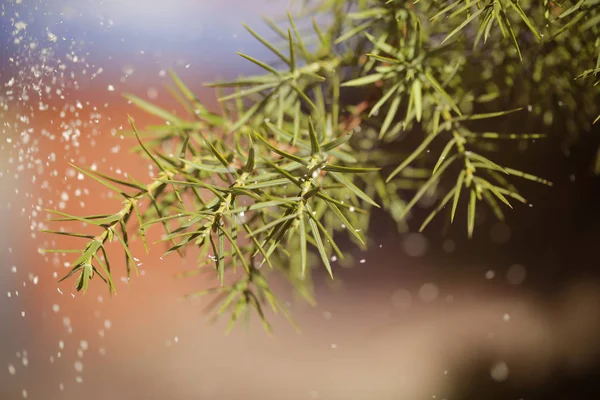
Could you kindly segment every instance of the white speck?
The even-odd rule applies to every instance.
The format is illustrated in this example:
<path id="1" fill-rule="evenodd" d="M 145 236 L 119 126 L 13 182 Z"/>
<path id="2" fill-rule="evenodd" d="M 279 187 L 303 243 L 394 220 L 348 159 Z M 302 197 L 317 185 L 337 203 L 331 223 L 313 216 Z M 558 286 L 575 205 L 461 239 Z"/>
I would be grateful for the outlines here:
<path id="1" fill-rule="evenodd" d="M 23 398 L 27 399 L 28 397 L 28 395 L 27 390 L 23 389 L 22 392 L 22 394 Z"/>
<path id="2" fill-rule="evenodd" d="M 405 236 L 402 244 L 403 248 L 407 255 L 414 257 L 419 257 L 423 256 L 426 252 L 428 247 L 428 242 L 424 235 L 417 233 L 412 233 Z"/>
<path id="3" fill-rule="evenodd" d="M 506 312 L 503 316 L 503 320 L 506 322 L 510 321 L 510 315 L 507 313 Z"/>
<path id="4" fill-rule="evenodd" d="M 158 95 L 158 92 L 156 88 L 150 88 L 147 90 L 147 94 L 149 98 L 153 100 L 157 99 Z"/>
<path id="5" fill-rule="evenodd" d="M 337 344 L 331 344 L 331 348 L 334 349 L 336 349 L 337 348 Z"/>
<path id="6" fill-rule="evenodd" d="M 361 259 L 359 262 L 362 264 L 366 263 L 366 259 Z"/>
<path id="7" fill-rule="evenodd" d="M 81 361 L 77 361 L 74 363 L 74 367 L 76 371 L 81 373 L 83 370 L 83 363 Z"/>
<path id="8" fill-rule="evenodd" d="M 115 91 L 115 87 L 111 84 L 109 84 L 107 88 L 108 91 L 111 92 Z"/>
<path id="9" fill-rule="evenodd" d="M 435 301 L 437 298 L 439 294 L 439 290 L 437 286 L 433 283 L 426 283 L 419 289 L 419 293 L 418 294 L 422 301 L 429 303 Z"/>
<path id="10" fill-rule="evenodd" d="M 104 322 L 104 326 L 106 329 L 110 329 L 112 325 L 111 321 L 109 320 L 105 320 Z"/>
<path id="11" fill-rule="evenodd" d="M 510 283 L 508 284 L 517 285 L 522 284 L 526 278 L 527 273 L 525 267 L 519 264 L 513 264 L 508 270 L 506 276 L 506 280 Z"/>
<path id="12" fill-rule="evenodd" d="M 509 370 L 507 364 L 503 362 L 499 362 L 495 364 L 491 368 L 490 372 L 491 376 L 495 381 L 500 382 L 504 381 L 508 378 L 509 372 Z"/>
<path id="13" fill-rule="evenodd" d="M 27 25 L 27 23 L 22 21 L 17 21 L 19 22 L 14 23 L 14 28 L 18 31 L 20 31 L 26 29 Z"/>
<path id="14" fill-rule="evenodd" d="M 81 340 L 80 344 L 80 348 L 85 351 L 86 350 L 89 348 L 89 345 L 87 341 L 85 340 Z"/>
<path id="15" fill-rule="evenodd" d="M 15 375 L 16 371 L 16 367 L 15 369 L 14 365 L 10 364 L 8 366 L 8 371 L 10 375 Z"/>
<path id="16" fill-rule="evenodd" d="M 128 76 L 132 75 L 135 71 L 135 69 L 134 67 L 130 65 L 127 65 L 123 67 L 122 70 L 125 75 Z"/>
<path id="17" fill-rule="evenodd" d="M 54 313 L 58 313 L 60 310 L 60 306 L 57 304 L 53 304 L 52 309 Z"/>
<path id="18" fill-rule="evenodd" d="M 83 381 L 82 377 L 78 376 L 75 378 L 75 379 L 77 383 L 82 383 Z"/>
<path id="19" fill-rule="evenodd" d="M 492 270 L 488 270 L 485 274 L 485 278 L 489 280 L 493 279 L 495 276 L 495 272 Z"/>

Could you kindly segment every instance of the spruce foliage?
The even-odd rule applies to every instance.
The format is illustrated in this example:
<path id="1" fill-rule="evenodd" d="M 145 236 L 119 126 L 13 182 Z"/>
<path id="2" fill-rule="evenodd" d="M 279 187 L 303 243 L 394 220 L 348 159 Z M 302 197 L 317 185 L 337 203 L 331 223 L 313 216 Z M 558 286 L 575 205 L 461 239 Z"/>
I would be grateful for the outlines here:
<path id="1" fill-rule="evenodd" d="M 299 12 L 279 21 L 266 19 L 274 34 L 266 38 L 247 26 L 246 30 L 272 53 L 270 59 L 238 54 L 261 69 L 262 74 L 206 84 L 217 89 L 221 112 L 209 112 L 180 78 L 171 70 L 175 96 L 190 116 L 186 119 L 133 95 L 126 95 L 133 104 L 164 121 L 164 125 L 140 132 L 130 118 L 137 154 L 150 160 L 157 172 L 150 183 L 118 178 L 77 166 L 72 167 L 116 192 L 123 200 L 113 214 L 78 216 L 52 210 L 56 221 L 84 222 L 97 230 L 93 233 L 47 232 L 86 239 L 83 250 L 47 250 L 76 253 L 70 272 L 62 279 L 75 279 L 76 290 L 84 292 L 95 275 L 115 292 L 111 269 L 117 264 L 104 245 L 117 240 L 124 250 L 128 277 L 137 268 L 130 247 L 131 237 L 138 237 L 147 247 L 145 230 L 151 225 L 162 225 L 168 253 L 184 254 L 189 246 L 201 249 L 196 269 L 181 275 L 188 276 L 213 268 L 220 284 L 187 296 L 217 294 L 217 314 L 227 313 L 232 324 L 251 310 L 271 329 L 264 308 L 291 318 L 286 308 L 270 289 L 267 278 L 274 271 L 287 277 L 295 290 L 312 303 L 311 270 L 322 266 L 334 278 L 332 257 L 345 258 L 334 238 L 346 234 L 356 245 L 366 249 L 372 209 L 383 208 L 400 226 L 422 198 L 435 196 L 430 215 L 414 227 L 423 230 L 435 218 L 444 218 L 474 236 L 476 215 L 484 208 L 503 221 L 505 212 L 524 203 L 529 185 L 552 183 L 505 161 L 504 152 L 519 143 L 558 136 L 566 149 L 599 120 L 600 0 L 563 1 L 499 0 L 416 1 L 384 0 L 325 0 L 304 2 Z M 166 144 L 177 151 L 164 151 Z"/>

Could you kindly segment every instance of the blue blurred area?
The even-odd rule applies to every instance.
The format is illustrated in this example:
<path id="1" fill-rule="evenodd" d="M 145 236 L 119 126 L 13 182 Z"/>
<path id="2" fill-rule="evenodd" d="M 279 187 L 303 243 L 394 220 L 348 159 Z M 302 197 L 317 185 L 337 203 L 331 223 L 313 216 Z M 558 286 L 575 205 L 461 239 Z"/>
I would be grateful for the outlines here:
<path id="1" fill-rule="evenodd" d="M 15 67 L 9 60 L 15 54 L 23 52 L 28 40 L 52 46 L 57 57 L 64 57 L 75 43 L 86 53 L 88 62 L 99 65 L 125 61 L 139 55 L 152 56 L 152 62 L 171 67 L 173 63 L 200 65 L 204 68 L 214 70 L 216 66 L 238 71 L 249 64 L 235 55 L 235 51 L 249 51 L 258 56 L 266 55 L 267 51 L 243 29 L 242 22 L 246 22 L 261 33 L 272 35 L 261 20 L 261 15 L 275 15 L 283 12 L 288 3 L 284 1 L 262 0 L 221 0 L 217 1 L 199 0 L 144 1 L 136 0 L 72 0 L 26 1 L 13 0 L 1 6 L 0 19 L 0 71 L 4 75 Z M 20 33 L 27 38 L 16 45 L 13 33 L 17 22 L 24 22 L 28 25 Z M 56 36 L 56 42 L 52 44 L 49 36 Z"/>

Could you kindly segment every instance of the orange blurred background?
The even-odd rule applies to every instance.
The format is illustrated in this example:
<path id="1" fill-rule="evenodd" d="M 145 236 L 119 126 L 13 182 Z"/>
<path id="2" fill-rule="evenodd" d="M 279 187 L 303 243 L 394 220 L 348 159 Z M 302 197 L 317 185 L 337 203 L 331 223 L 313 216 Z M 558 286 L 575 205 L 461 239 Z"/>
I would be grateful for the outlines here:
<path id="1" fill-rule="evenodd" d="M 140 181 L 148 181 L 148 162 L 128 151 L 133 141 L 123 136 L 129 112 L 139 128 L 159 122 L 130 106 L 120 94 L 128 92 L 170 108 L 175 106 L 164 87 L 169 83 L 166 68 L 173 68 L 210 108 L 215 108 L 214 96 L 201 83 L 252 71 L 234 52 L 240 51 L 268 59 L 268 54 L 243 30 L 242 20 L 266 34 L 260 15 L 279 15 L 288 5 L 286 1 L 244 0 L 144 2 L 133 0 L 23 2 L 15 0 L 1 6 L 0 108 L 2 117 L 0 220 L 0 260 L 0 399 L 312 399 L 378 399 L 471 398 L 464 394 L 488 384 L 493 393 L 528 394 L 560 369 L 576 376 L 590 374 L 589 366 L 595 364 L 600 311 L 599 296 L 594 281 L 584 277 L 561 283 L 552 302 L 532 279 L 538 267 L 514 267 L 535 260 L 541 264 L 554 257 L 551 253 L 519 257 L 517 252 L 503 250 L 520 234 L 501 224 L 482 229 L 487 254 L 466 256 L 469 246 L 462 242 L 431 240 L 422 235 L 400 235 L 388 231 L 376 234 L 376 244 L 366 255 L 347 249 L 364 262 L 349 271 L 338 267 L 335 285 L 318 275 L 316 284 L 318 307 L 312 308 L 286 295 L 286 284 L 274 283 L 287 300 L 304 333 L 297 335 L 285 322 L 272 316 L 276 333 L 269 338 L 254 320 L 246 330 L 241 324 L 230 336 L 223 335 L 225 324 L 208 325 L 202 311 L 207 301 L 179 301 L 183 294 L 211 285 L 207 276 L 176 281 L 172 276 L 192 264 L 173 255 L 163 259 L 158 245 L 147 256 L 139 244 L 133 247 L 143 275 L 117 284 L 118 295 L 110 299 L 105 287 L 95 280 L 87 296 L 73 295 L 72 279 L 57 285 L 69 258 L 38 254 L 38 247 L 80 248 L 81 243 L 40 233 L 48 216 L 44 207 L 74 214 L 113 212 L 119 205 L 100 185 L 80 176 L 67 162 L 119 175 L 125 171 Z M 579 240 L 579 249 L 586 249 L 599 238 L 595 231 Z M 114 255 L 115 267 L 124 277 L 120 254 Z M 528 276 L 515 283 L 515 271 Z M 468 381 L 475 376 L 483 369 L 481 381 Z M 534 223 L 540 215 L 521 224 Z"/>

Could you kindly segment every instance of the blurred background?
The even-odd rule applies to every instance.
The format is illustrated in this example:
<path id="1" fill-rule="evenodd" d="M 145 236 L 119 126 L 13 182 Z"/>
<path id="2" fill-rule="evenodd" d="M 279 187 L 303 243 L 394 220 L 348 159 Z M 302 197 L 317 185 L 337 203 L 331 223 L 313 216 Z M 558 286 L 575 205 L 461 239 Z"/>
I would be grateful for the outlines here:
<path id="1" fill-rule="evenodd" d="M 435 226 L 424 235 L 397 231 L 396 226 L 377 214 L 372 248 L 363 254 L 349 246 L 346 250 L 359 260 L 353 268 L 336 268 L 336 282 L 316 276 L 317 308 L 286 296 L 303 331 L 299 336 L 284 320 L 274 319 L 275 334 L 269 338 L 258 324 L 241 325 L 226 337 L 223 323 L 209 324 L 203 311 L 206 301 L 179 301 L 182 295 L 207 284 L 204 276 L 179 281 L 173 278 L 187 263 L 173 256 L 161 260 L 161 248 L 155 248 L 147 255 L 137 247 L 141 276 L 118 283 L 118 295 L 111 298 L 95 284 L 86 296 L 74 295 L 71 280 L 57 285 L 57 277 L 64 275 L 66 258 L 40 255 L 37 248 L 55 245 L 38 230 L 45 226 L 46 208 L 77 214 L 97 214 L 119 206 L 100 187 L 77 173 L 68 162 L 120 175 L 125 171 L 140 180 L 148 177 L 148 163 L 128 151 L 132 142 L 122 134 L 130 112 L 140 127 L 158 122 L 130 106 L 121 94 L 128 92 L 169 107 L 175 106 L 165 88 L 172 67 L 212 110 L 217 106 L 212 91 L 204 89 L 201 83 L 249 72 L 248 63 L 234 53 L 239 50 L 261 59 L 267 52 L 242 28 L 242 21 L 268 36 L 261 15 L 280 16 L 290 4 L 282 0 L 103 0 L 7 0 L 0 5 L 0 247 L 0 399 L 316 399 L 561 399 L 600 398 L 598 359 L 600 324 L 600 294 L 598 283 L 600 217 L 598 209 L 599 181 L 588 169 L 599 140 L 588 135 L 566 156 L 552 139 L 536 145 L 535 161 L 555 185 L 551 190 L 532 185 L 525 190 L 531 205 L 509 213 L 508 224 L 481 221 L 474 239 L 468 242 L 462 229 L 447 234 Z M 60 247 L 77 247 L 81 244 L 65 240 Z M 279 292 L 285 296 L 287 285 L 276 283 Z"/>

